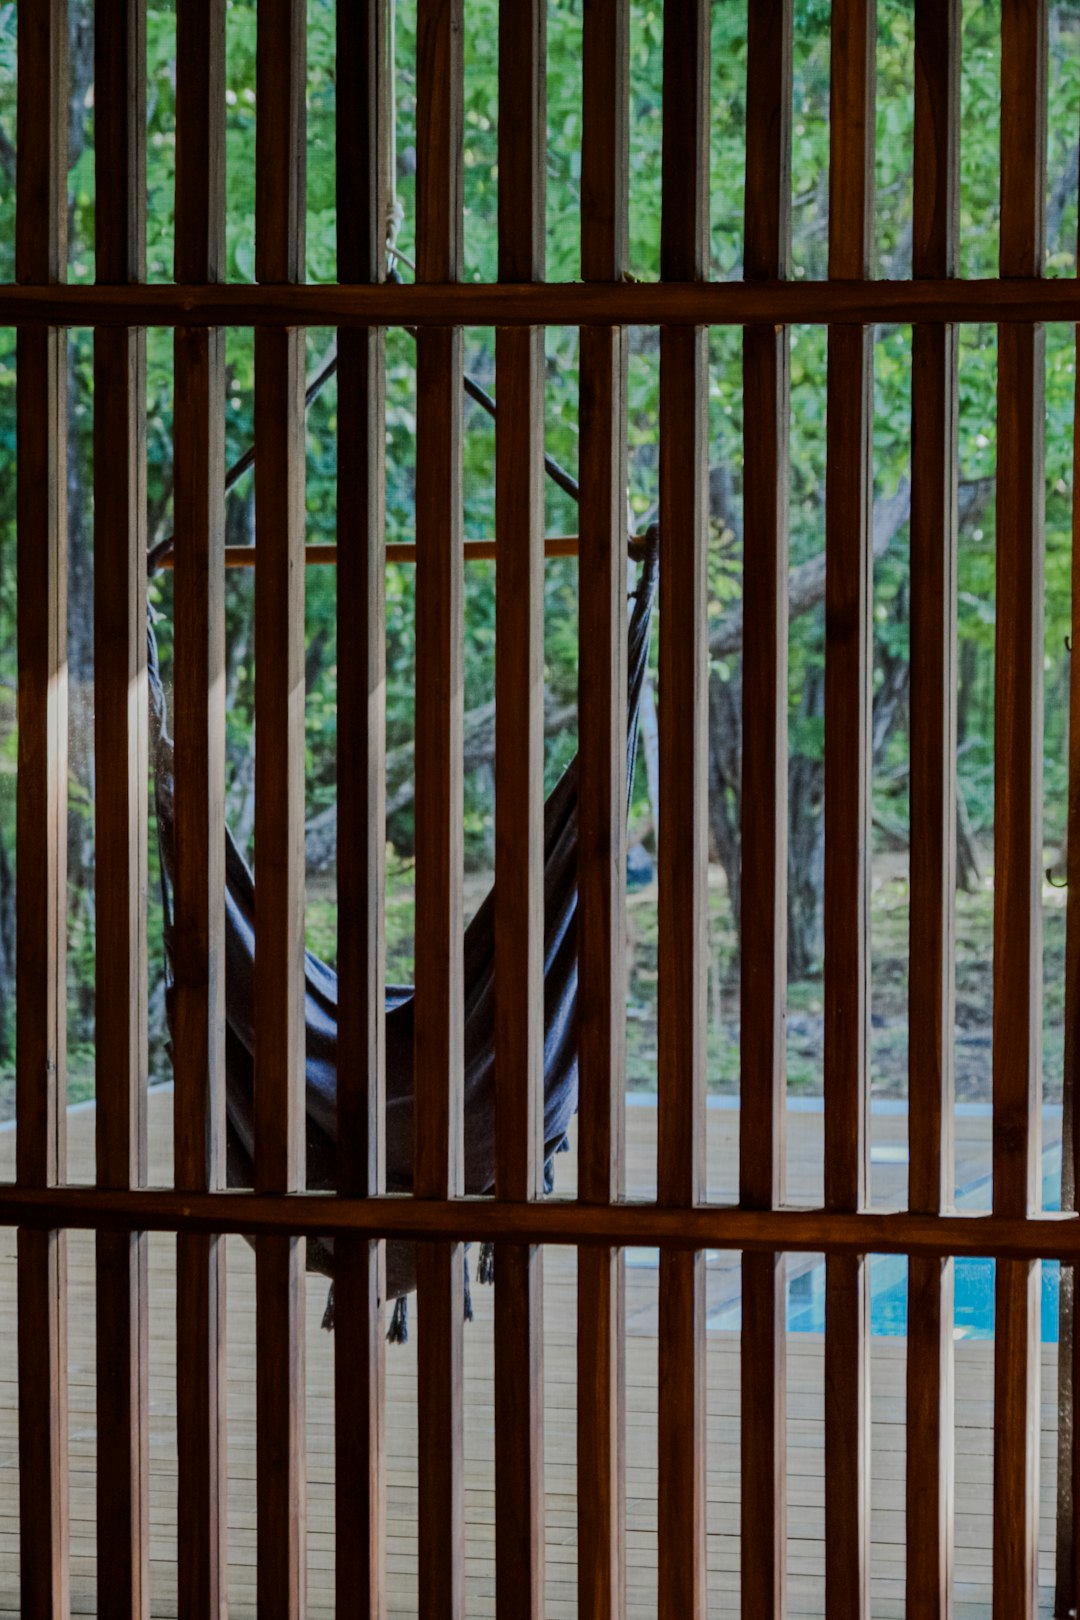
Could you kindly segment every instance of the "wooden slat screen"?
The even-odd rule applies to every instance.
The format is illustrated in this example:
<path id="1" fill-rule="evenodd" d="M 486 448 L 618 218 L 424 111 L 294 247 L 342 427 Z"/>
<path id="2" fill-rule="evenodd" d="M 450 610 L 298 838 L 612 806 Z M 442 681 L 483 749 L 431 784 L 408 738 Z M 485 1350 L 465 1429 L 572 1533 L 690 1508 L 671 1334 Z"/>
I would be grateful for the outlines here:
<path id="1" fill-rule="evenodd" d="M 17 325 L 19 669 L 17 1180 L 0 1188 L 0 1223 L 18 1227 L 20 1578 L 24 1613 L 65 1617 L 69 1610 L 66 1228 L 96 1232 L 99 1613 L 150 1615 L 147 1233 L 177 1234 L 178 1609 L 182 1617 L 224 1614 L 226 1511 L 225 1233 L 256 1240 L 257 1607 L 272 1620 L 306 1613 L 305 1262 L 308 1237 L 335 1240 L 335 1603 L 371 1620 L 387 1612 L 386 1239 L 416 1246 L 419 1614 L 465 1613 L 465 1244 L 495 1242 L 495 1596 L 498 1613 L 537 1620 L 545 1611 L 543 1243 L 577 1248 L 577 1570 L 579 1613 L 614 1620 L 627 1611 L 624 1248 L 659 1247 L 657 1568 L 660 1617 L 704 1616 L 706 1585 L 706 1249 L 740 1250 L 742 1615 L 782 1620 L 787 1608 L 786 1254 L 825 1252 L 825 1610 L 829 1620 L 869 1620 L 871 1472 L 869 1254 L 908 1257 L 906 1613 L 945 1620 L 953 1611 L 953 1255 L 996 1260 L 993 1611 L 998 1618 L 1037 1612 L 1040 1263 L 1080 1263 L 1080 1219 L 1042 1213 L 1040 1201 L 1043 322 L 1080 319 L 1076 282 L 1044 281 L 1048 0 L 1001 0 L 1001 234 L 999 276 L 958 279 L 961 0 L 915 0 L 914 224 L 912 278 L 874 280 L 875 0 L 832 0 L 829 280 L 791 279 L 792 0 L 750 0 L 746 81 L 746 199 L 743 279 L 712 280 L 709 179 L 711 9 L 706 0 L 669 0 L 664 9 L 661 279 L 631 279 L 628 247 L 631 0 L 588 0 L 583 11 L 580 283 L 545 282 L 546 0 L 500 0 L 497 284 L 464 281 L 464 0 L 417 0 L 416 279 L 411 287 L 386 278 L 388 0 L 337 4 L 337 284 L 305 284 L 306 0 L 261 0 L 258 10 L 255 285 L 225 285 L 225 0 L 178 0 L 175 284 L 146 285 L 146 0 L 98 0 L 95 7 L 96 285 L 67 287 L 66 0 L 20 6 L 16 283 L 0 286 L 0 321 Z M 998 323 L 993 1212 L 959 1218 L 953 1211 L 958 321 Z M 873 328 L 912 323 L 909 1207 L 869 1209 L 869 888 L 873 669 Z M 825 605 L 825 1207 L 785 1206 L 790 326 L 828 327 Z M 744 522 L 740 1200 L 734 1209 L 705 1202 L 709 326 L 743 326 Z M 657 1199 L 625 1201 L 627 384 L 630 325 L 659 328 L 660 769 Z M 412 1197 L 387 1197 L 385 1150 L 385 328 L 416 329 L 416 993 Z M 258 546 L 255 585 L 256 941 L 254 1190 L 225 1188 L 225 331 L 254 328 Z M 66 325 L 94 328 L 95 701 L 97 870 L 97 1183 L 65 1183 Z M 146 327 L 175 328 L 174 1187 L 147 1189 Z M 578 1188 L 574 1199 L 544 1197 L 544 554 L 579 556 Z M 306 1193 L 304 990 L 304 561 L 338 565 L 338 1130 L 337 1191 Z M 495 1096 L 498 1113 L 494 1197 L 464 1196 L 464 561 L 495 556 L 496 686 Z M 580 328 L 579 537 L 544 538 L 544 326 Z M 305 554 L 305 329 L 338 326 L 338 545 Z M 464 328 L 496 327 L 495 539 L 468 548 L 462 534 Z M 1079 932 L 1070 895 L 1067 1040 L 1076 1041 Z"/>

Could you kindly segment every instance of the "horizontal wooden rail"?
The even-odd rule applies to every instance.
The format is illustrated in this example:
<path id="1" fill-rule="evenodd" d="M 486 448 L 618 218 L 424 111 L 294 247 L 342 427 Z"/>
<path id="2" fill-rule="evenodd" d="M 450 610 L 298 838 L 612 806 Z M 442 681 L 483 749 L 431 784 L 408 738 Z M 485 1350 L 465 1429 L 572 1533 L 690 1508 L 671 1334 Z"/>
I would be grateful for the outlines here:
<path id="1" fill-rule="evenodd" d="M 305 563 L 309 566 L 337 566 L 339 549 L 336 544 L 308 544 L 305 548 Z M 464 542 L 464 560 L 468 562 L 497 559 L 498 547 L 494 537 Z M 230 568 L 253 568 L 258 559 L 258 546 L 227 546 L 225 550 L 225 567 Z M 552 558 L 578 556 L 578 536 L 550 536 L 545 541 L 545 557 Z M 414 542 L 390 543 L 385 548 L 387 562 L 416 563 L 417 549 Z M 167 571 L 174 568 L 174 553 L 168 553 L 158 566 Z M 636 535 L 631 540 L 631 545 L 640 540 Z"/>
<path id="2" fill-rule="evenodd" d="M 1080 321 L 1080 285 L 1075 278 L 1050 280 L 1021 276 L 1014 279 L 896 281 L 591 283 L 306 285 L 302 284 L 158 285 L 124 286 L 0 285 L 0 326 L 39 324 L 55 326 L 382 326 L 389 327 L 531 325 L 566 326 L 806 324 L 943 323 L 1028 323 Z"/>
<path id="3" fill-rule="evenodd" d="M 83 1187 L 23 1188 L 5 1184 L 0 1190 L 0 1227 L 301 1235 L 355 1234 L 412 1241 L 504 1241 L 571 1245 L 638 1246 L 759 1252 L 889 1253 L 1080 1261 L 1080 1215 L 1068 1212 L 1029 1217 L 992 1215 L 924 1215 L 906 1212 L 837 1212 L 814 1209 L 756 1211 L 718 1204 L 668 1209 L 649 1202 L 586 1206 L 570 1200 L 510 1201 L 487 1198 L 415 1199 L 406 1195 L 354 1198 L 322 1193 L 191 1192 L 152 1188 L 112 1189 Z"/>

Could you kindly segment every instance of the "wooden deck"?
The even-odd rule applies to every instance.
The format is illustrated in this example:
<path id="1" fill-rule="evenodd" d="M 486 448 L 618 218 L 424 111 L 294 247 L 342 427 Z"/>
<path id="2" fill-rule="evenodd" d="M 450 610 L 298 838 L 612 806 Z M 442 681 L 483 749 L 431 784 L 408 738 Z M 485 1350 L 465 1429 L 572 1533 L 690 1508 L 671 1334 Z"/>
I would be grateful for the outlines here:
<path id="1" fill-rule="evenodd" d="M 550 1250 L 545 1260 L 545 1431 L 547 1502 L 547 1612 L 553 1617 L 576 1615 L 575 1522 L 575 1260 L 572 1250 Z M 628 1256 L 628 1613 L 640 1618 L 656 1613 L 656 1475 L 664 1440 L 656 1426 L 657 1270 L 647 1250 Z M 255 1614 L 254 1270 L 251 1249 L 239 1238 L 228 1240 L 229 1492 L 230 1614 Z M 824 1608 L 822 1340 L 800 1332 L 789 1339 L 789 1583 L 791 1616 L 821 1616 Z M 988 1617 L 992 1492 L 992 1342 L 958 1342 L 956 1578 L 959 1620 Z M 176 1614 L 176 1520 L 174 1243 L 157 1235 L 150 1240 L 152 1610 L 154 1617 Z M 95 1420 L 93 1239 L 89 1233 L 69 1235 L 73 1612 L 95 1613 L 95 1482 L 98 1454 Z M 904 1340 L 872 1339 L 873 1504 L 872 1613 L 879 1620 L 904 1613 Z M 710 1610 L 719 1615 L 739 1612 L 739 1340 L 735 1330 L 709 1331 L 708 1542 Z M 491 1289 L 472 1288 L 476 1320 L 466 1330 L 465 1429 L 468 1611 L 479 1616 L 494 1613 L 494 1531 Z M 390 1614 L 416 1612 L 416 1336 L 423 1328 L 412 1312 L 409 1344 L 386 1353 L 389 1421 L 387 1577 Z M 308 1284 L 308 1593 L 312 1616 L 333 1613 L 333 1412 L 331 1339 L 319 1329 L 327 1290 L 319 1278 Z M 0 1234 L 0 1294 L 5 1330 L 0 1341 L 0 1617 L 18 1610 L 18 1495 L 14 1232 Z M 1041 1612 L 1051 1613 L 1056 1422 L 1056 1347 L 1043 1346 Z M 902 1158 L 905 1117 L 874 1115 L 874 1202 L 901 1203 L 906 1173 Z M 820 1173 L 821 1115 L 797 1110 L 789 1118 L 792 1201 L 812 1202 Z M 645 1195 L 655 1175 L 655 1109 L 635 1106 L 628 1109 L 628 1176 L 631 1190 Z M 722 1107 L 709 1110 L 711 1185 L 716 1196 L 730 1186 L 739 1113 Z M 958 1182 L 964 1186 L 989 1168 L 989 1119 L 965 1116 L 959 1121 Z M 171 1164 L 171 1096 L 163 1090 L 151 1095 L 151 1178 L 167 1182 Z M 709 1314 L 729 1313 L 740 1292 L 738 1257 L 718 1254 L 709 1265 Z M 92 1166 L 94 1115 L 86 1108 L 69 1116 L 71 1179 L 88 1180 Z M 0 1180 L 14 1174 L 14 1133 L 0 1131 Z M 560 1189 L 573 1187 L 573 1153 L 558 1160 Z M 1047 1122 L 1047 1141 L 1056 1140 L 1056 1124 Z"/>

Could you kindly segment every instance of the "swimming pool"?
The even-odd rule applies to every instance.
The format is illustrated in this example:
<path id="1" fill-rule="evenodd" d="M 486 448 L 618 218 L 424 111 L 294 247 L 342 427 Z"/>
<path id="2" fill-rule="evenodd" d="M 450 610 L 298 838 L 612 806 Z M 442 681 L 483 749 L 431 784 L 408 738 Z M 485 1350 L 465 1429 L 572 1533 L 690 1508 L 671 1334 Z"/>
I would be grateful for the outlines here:
<path id="1" fill-rule="evenodd" d="M 995 1272 L 993 1259 L 961 1257 L 954 1263 L 954 1337 L 958 1340 L 992 1339 L 994 1332 Z M 870 1256 L 870 1329 L 873 1336 L 907 1336 L 907 1258 L 894 1255 Z M 788 1279 L 786 1319 L 789 1332 L 823 1333 L 825 1324 L 825 1260 L 820 1260 Z M 1041 1268 L 1041 1342 L 1058 1343 L 1059 1263 L 1045 1260 Z M 1043 1155 L 1043 1207 L 1048 1210 L 1060 1209 L 1061 1144 L 1054 1144 Z M 956 1208 L 971 1212 L 989 1208 L 991 1177 L 985 1174 L 957 1191 Z M 715 1331 L 734 1331 L 741 1325 L 741 1301 L 728 1301 L 709 1316 L 708 1327 Z"/>

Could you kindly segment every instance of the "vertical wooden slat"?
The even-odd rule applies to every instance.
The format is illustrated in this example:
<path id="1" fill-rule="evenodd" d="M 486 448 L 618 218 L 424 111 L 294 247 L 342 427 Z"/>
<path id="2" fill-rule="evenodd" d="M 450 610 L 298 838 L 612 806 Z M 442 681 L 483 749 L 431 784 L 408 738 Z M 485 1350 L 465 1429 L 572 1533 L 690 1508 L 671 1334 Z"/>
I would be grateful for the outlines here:
<path id="1" fill-rule="evenodd" d="M 865 327 L 831 327 L 828 353 L 825 791 L 825 1202 L 832 1211 L 855 1211 L 866 1199 L 868 1154 L 869 908 L 872 619 L 871 503 L 872 499 L 872 332 Z M 831 1620 L 867 1620 L 869 1587 L 868 1282 L 865 1257 L 829 1256 L 826 1262 L 825 1394 L 826 1611 Z M 837 0 L 832 9 L 829 274 L 832 278 L 857 279 L 868 275 L 872 244 L 875 0 Z"/>
<path id="2" fill-rule="evenodd" d="M 787 828 L 787 614 L 790 356 L 788 331 L 770 327 L 747 327 L 743 339 L 744 415 L 744 620 L 756 628 L 743 649 L 742 914 L 750 923 L 741 934 L 741 1050 L 740 1203 L 766 1210 L 783 1202 L 786 1095 L 785 1031 Z M 782 1255 L 743 1255 L 743 1317 L 741 1350 L 742 1524 L 741 1601 L 743 1616 L 779 1616 L 784 1612 L 786 1541 L 786 1432 L 785 1264 Z M 748 13 L 746 234 L 744 254 L 746 279 L 779 279 L 789 274 L 791 183 L 792 0 L 769 0 Z"/>
<path id="3" fill-rule="evenodd" d="M 544 1128 L 543 1021 L 544 889 L 543 885 L 544 515 L 544 351 L 541 327 L 497 330 L 496 528 L 497 532 L 495 962 L 496 1195 L 518 1201 L 543 1195 Z M 544 1613 L 544 1512 L 542 1250 L 536 1245 L 500 1245 L 496 1254 L 495 1349 L 496 1603 L 500 1617 L 540 1620 Z M 546 124 L 546 0 L 500 0 L 499 17 L 499 277 L 508 283 L 542 280 L 544 270 Z"/>
<path id="4" fill-rule="evenodd" d="M 463 333 L 459 327 L 422 330 L 417 340 L 416 591 L 416 908 L 414 1094 L 414 1192 L 419 1198 L 456 1196 L 463 1191 L 463 1071 L 464 1005 L 462 924 L 463 796 L 463 607 L 462 410 Z M 422 1620 L 455 1619 L 464 1611 L 463 1389 L 463 1253 L 461 1244 L 440 1241 L 418 1247 L 419 1610 Z M 435 282 L 459 280 L 462 272 L 463 0 L 419 0 L 417 15 L 417 93 L 422 115 L 417 132 L 417 278 Z"/>
<path id="5" fill-rule="evenodd" d="M 140 329 L 96 330 L 94 346 L 94 497 L 95 531 L 94 607 L 96 815 L 96 1132 L 98 1185 L 109 1188 L 137 1187 L 146 1177 L 147 960 L 146 956 L 147 784 L 145 385 L 145 332 Z M 148 1614 L 148 1297 L 145 1234 L 97 1233 L 97 1417 L 99 1434 L 110 1435 L 110 1463 L 97 1471 L 98 1604 L 101 1612 L 136 1617 Z M 133 285 L 145 277 L 145 161 L 146 53 L 144 0 L 98 0 L 95 10 L 96 265 L 98 282 Z"/>
<path id="6" fill-rule="evenodd" d="M 339 557 L 337 578 L 338 750 L 338 980 L 338 1190 L 346 1195 L 375 1196 L 385 1188 L 384 860 L 385 802 L 385 336 L 379 329 L 342 329 L 338 335 L 338 467 Z M 338 1612 L 376 1620 L 385 1611 L 384 1244 L 340 1237 L 335 1244 L 335 1397 L 336 1603 Z M 383 277 L 386 202 L 380 144 L 387 83 L 387 0 L 368 0 L 337 11 L 338 70 L 357 87 L 357 93 L 337 100 L 338 274 L 343 282 L 377 282 Z"/>
<path id="7" fill-rule="evenodd" d="M 173 961 L 174 1174 L 177 1186 L 198 1192 L 224 1186 L 225 1114 L 224 925 L 225 623 L 224 614 L 225 332 L 177 329 L 174 340 L 175 612 L 174 673 L 175 795 Z M 177 1385 L 178 1491 L 178 1613 L 189 1620 L 224 1612 L 226 1579 L 225 1342 L 225 1244 L 217 1237 L 180 1233 L 177 1239 L 177 1366 L 185 1370 Z M 223 280 L 225 251 L 225 0 L 182 0 L 177 12 L 177 158 L 175 276 L 183 284 Z"/>
<path id="8" fill-rule="evenodd" d="M 624 1185 L 625 1004 L 626 620 L 627 336 L 625 330 L 585 327 L 580 331 L 579 680 L 578 1026 L 579 1062 L 578 1198 L 600 1205 L 619 1199 Z M 623 1251 L 590 1247 L 578 1249 L 577 1331 L 578 1607 L 591 1620 L 616 1620 L 625 1610 L 625 1304 Z M 619 280 L 627 267 L 629 0 L 597 0 L 583 12 L 582 275 L 587 280 Z"/>
<path id="9" fill-rule="evenodd" d="M 939 1214 L 952 1204 L 954 1080 L 953 1056 L 956 853 L 956 643 L 958 336 L 956 327 L 916 325 L 913 332 L 912 391 L 911 642 L 911 901 L 909 991 L 909 1207 L 918 1213 Z M 909 1262 L 907 1389 L 907 1608 L 913 1620 L 944 1620 L 952 1614 L 953 1432 L 953 1267 L 951 1259 L 912 1258 Z M 958 232 L 958 175 L 961 0 L 920 0 L 916 7 L 913 272 L 916 278 L 955 275 Z"/>
<path id="10" fill-rule="evenodd" d="M 256 742 L 255 1181 L 260 1191 L 284 1193 L 305 1185 L 305 1060 L 303 986 L 304 914 L 304 413 L 305 351 L 303 330 L 255 328 L 256 502 L 260 559 L 255 586 Z M 304 1238 L 262 1237 L 256 1248 L 257 1372 L 257 1589 L 260 1616 L 297 1620 L 305 1611 L 306 1561 Z M 303 0 L 260 0 L 257 45 L 257 105 L 270 111 L 258 118 L 256 145 L 256 276 L 265 283 L 301 281 L 304 274 L 306 10 Z"/>
<path id="11" fill-rule="evenodd" d="M 660 538 L 664 584 L 660 623 L 661 783 L 659 869 L 659 1091 L 658 1194 L 663 1205 L 693 1206 L 704 1194 L 706 1016 L 705 1010 L 707 869 L 707 604 L 708 348 L 706 328 L 664 328 L 660 337 Z M 660 1258 L 659 1425 L 664 1462 L 658 1480 L 658 1574 L 660 1620 L 695 1619 L 706 1611 L 704 1254 L 667 1250 Z M 661 273 L 666 280 L 687 281 L 706 278 L 709 264 L 708 153 L 709 7 L 703 0 L 664 6 Z"/>
<path id="12" fill-rule="evenodd" d="M 1071 588 L 1070 681 L 1067 832 L 1067 895 L 1064 1030 L 1065 1097 L 1063 1135 L 1071 1130 L 1063 1151 L 1062 1208 L 1077 1208 L 1076 1170 L 1080 1162 L 1080 1111 L 1076 1089 L 1080 1080 L 1080 843 L 1080 656 L 1072 656 L 1071 650 L 1080 646 L 1080 476 L 1080 365 L 1074 393 Z M 1076 1434 L 1076 1398 L 1080 1390 L 1080 1335 L 1076 1309 L 1080 1268 L 1072 1266 L 1071 1321 L 1062 1308 L 1061 1358 L 1072 1350 L 1067 1409 L 1059 1389 L 1059 1410 L 1070 1415 L 1069 1480 L 1063 1482 L 1060 1452 L 1058 1471 L 1058 1545 L 1056 1605 L 1067 1609 L 1080 1588 L 1080 1537 L 1077 1533 L 1077 1517 L 1080 1506 L 1080 1447 Z M 1069 1557 L 1063 1568 L 1062 1541 L 1067 1542 Z M 1076 333 L 1076 358 L 1080 361 L 1080 332 Z M 1070 1517 L 1067 1529 L 1062 1523 L 1065 1512 Z"/>
<path id="13" fill-rule="evenodd" d="M 993 1044 L 993 1181 L 995 1214 L 1021 1216 L 1038 1209 L 1041 1036 L 1041 865 L 1043 594 L 1044 332 L 1041 326 L 1002 326 L 998 334 L 997 605 L 995 660 L 995 887 Z M 1039 1361 L 1038 1329 L 1039 1263 L 998 1261 L 996 1288 L 993 1605 L 996 1619 L 1035 1614 L 1037 1574 Z M 1004 0 L 1002 8 L 1002 90 L 1000 271 L 1003 277 L 1042 275 L 1045 244 L 1047 12 L 1046 0 Z"/>
<path id="14" fill-rule="evenodd" d="M 28 327 L 17 335 L 17 446 L 18 688 L 16 1052 L 17 1180 L 24 1187 L 56 1186 L 65 1180 L 65 1045 L 67 694 L 66 332 Z M 17 1239 L 19 1414 L 20 1579 L 22 1612 L 65 1620 L 69 1611 L 66 1242 L 64 1233 L 23 1229 Z M 53 283 L 65 279 L 67 252 L 67 0 L 52 0 L 18 12 L 18 58 L 16 272 L 19 283 Z"/>

